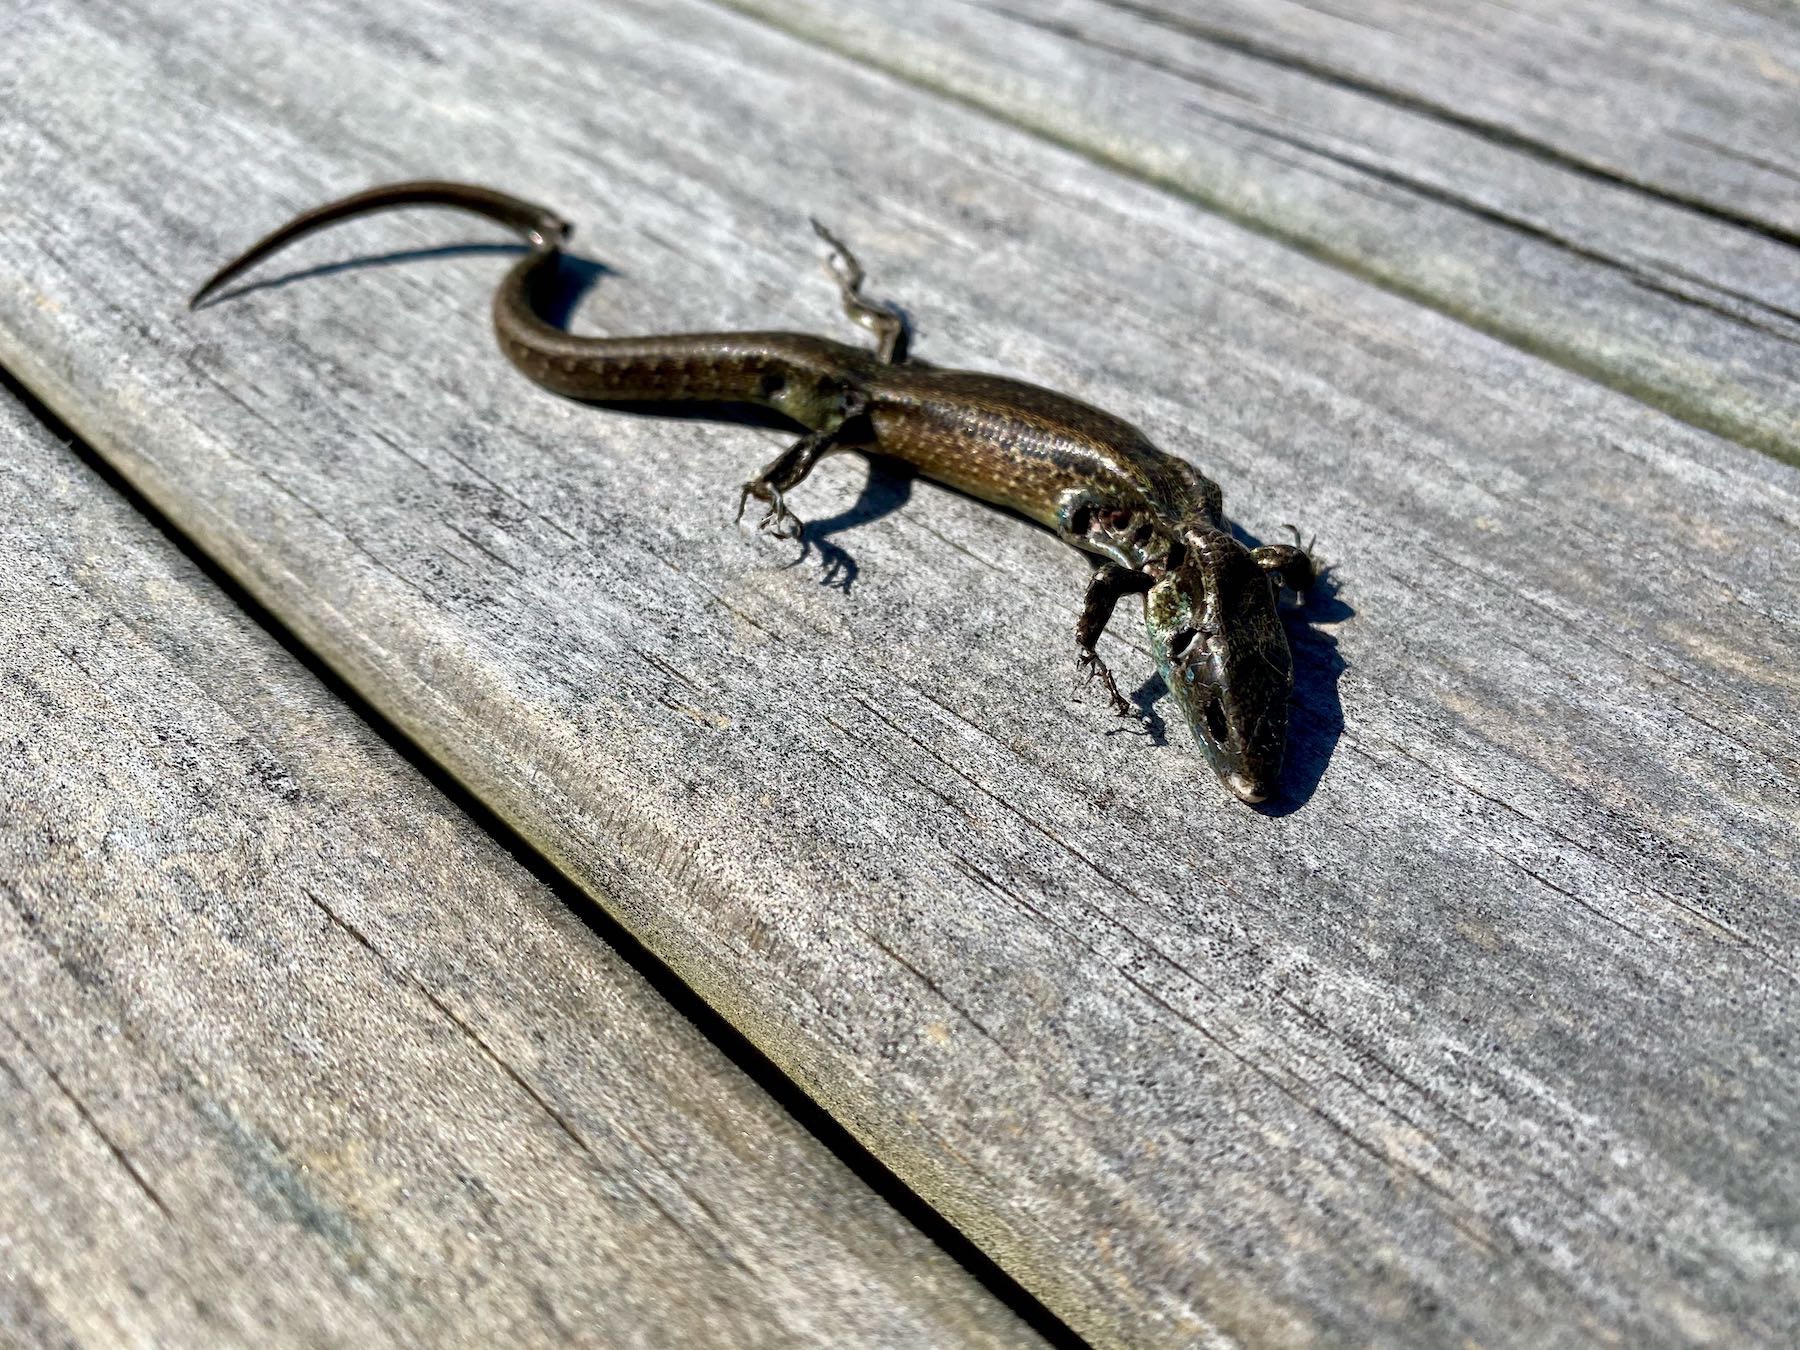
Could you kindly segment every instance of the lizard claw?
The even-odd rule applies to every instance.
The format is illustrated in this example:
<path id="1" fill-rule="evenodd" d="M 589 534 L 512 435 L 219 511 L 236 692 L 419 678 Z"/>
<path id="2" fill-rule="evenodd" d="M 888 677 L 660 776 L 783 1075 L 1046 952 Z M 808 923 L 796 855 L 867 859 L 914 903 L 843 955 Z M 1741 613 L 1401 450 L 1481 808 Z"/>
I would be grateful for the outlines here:
<path id="1" fill-rule="evenodd" d="M 778 539 L 799 539 L 804 531 L 804 522 L 787 507 L 784 496 L 780 490 L 760 480 L 753 480 L 743 485 L 735 521 L 741 523 L 748 502 L 752 495 L 769 507 L 758 523 L 758 530 L 768 530 Z"/>
<path id="2" fill-rule="evenodd" d="M 778 539 L 799 539 L 804 530 L 804 522 L 788 507 L 780 490 L 770 488 L 772 500 L 768 511 L 759 523 L 759 529 L 767 529 Z"/>
<path id="3" fill-rule="evenodd" d="M 1078 653 L 1077 660 L 1078 667 L 1086 672 L 1089 678 L 1100 680 L 1107 693 L 1114 713 L 1120 717 L 1138 718 L 1137 710 L 1121 693 L 1110 671 L 1092 648 L 1084 648 Z"/>

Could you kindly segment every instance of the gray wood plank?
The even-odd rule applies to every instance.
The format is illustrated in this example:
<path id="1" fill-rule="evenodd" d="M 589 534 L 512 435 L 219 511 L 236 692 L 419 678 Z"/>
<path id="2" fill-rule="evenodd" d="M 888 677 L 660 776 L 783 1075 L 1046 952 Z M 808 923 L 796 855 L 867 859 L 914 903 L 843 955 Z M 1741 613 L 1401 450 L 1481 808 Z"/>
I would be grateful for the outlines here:
<path id="1" fill-rule="evenodd" d="M 910 0 L 848 6 L 825 0 L 731 0 L 732 7 L 918 84 L 952 95 L 1221 213 L 1707 429 L 1800 462 L 1800 269 L 1792 235 L 1800 188 L 1800 24 L 1713 5 L 1686 15 L 1644 6 L 1549 4 L 1539 16 L 1487 3 L 1414 4 L 1393 0 L 1341 10 L 1282 0 L 1189 7 L 1104 0 Z"/>
<path id="2" fill-rule="evenodd" d="M 1174 0 L 1107 0 L 1177 28 L 1194 28 L 1408 105 L 1584 173 L 1800 242 L 1800 151 L 1796 145 L 1796 87 L 1800 87 L 1800 30 L 1792 4 L 1776 0 L 1651 0 L 1625 7 L 1594 0 L 1378 0 L 1343 7 L 1311 0 L 1222 0 L 1201 10 Z"/>
<path id="3" fill-rule="evenodd" d="M 8 401 L 0 402 L 0 1221 L 0 1344 L 292 1344 L 919 1345 L 1036 1343 L 1010 1315 L 834 1159 L 535 879 L 374 735 L 110 489 Z"/>
<path id="4" fill-rule="evenodd" d="M 0 234 L 0 354 L 333 665 L 611 909 L 908 1180 L 1077 1326 L 1101 1342 L 1783 1342 L 1800 1319 L 1800 1079 L 1793 1057 L 1800 475 L 1030 136 L 703 4 L 518 4 L 191 8 L 119 1 L 40 12 L 12 58 L 21 107 Z M 1182 739 L 1127 735 L 1073 676 L 1068 635 L 1085 566 L 1043 533 L 942 491 L 832 460 L 798 503 L 822 527 L 807 558 L 729 527 L 736 485 L 780 440 L 748 428 L 602 414 L 534 392 L 492 352 L 484 307 L 504 260 L 483 252 L 319 275 L 189 317 L 180 295 L 249 234 L 336 191 L 427 171 L 502 183 L 569 214 L 608 274 L 584 312 L 607 331 L 833 323 L 804 214 L 830 220 L 920 321 L 926 358 L 1020 372 L 1125 412 L 1217 475 L 1249 528 L 1316 527 L 1339 586 L 1298 628 L 1297 745 L 1285 809 L 1260 815 L 1224 798 Z M 293 255 L 295 269 L 493 236 L 427 215 L 368 222 Z M 1148 673 L 1143 640 L 1125 628 L 1107 647 L 1116 669 Z"/>

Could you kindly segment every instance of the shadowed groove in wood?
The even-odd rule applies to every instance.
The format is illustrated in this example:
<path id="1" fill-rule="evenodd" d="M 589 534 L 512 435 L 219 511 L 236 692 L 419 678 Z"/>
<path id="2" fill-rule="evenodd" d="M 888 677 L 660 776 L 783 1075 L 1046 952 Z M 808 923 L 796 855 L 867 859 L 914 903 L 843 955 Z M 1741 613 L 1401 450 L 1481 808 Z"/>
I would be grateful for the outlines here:
<path id="1" fill-rule="evenodd" d="M 1264 63 L 1288 69 L 1479 136 L 1501 146 L 1525 153 L 1557 168 L 1636 193 L 1655 201 L 1665 202 L 1792 247 L 1800 248 L 1800 233 L 1742 211 L 1650 183 L 1485 118 L 1475 117 L 1449 105 L 1358 76 L 1326 62 L 1288 51 L 1222 27 L 1152 5 L 1123 0 L 1097 0 L 1101 4 Z"/>
<path id="2" fill-rule="evenodd" d="M 1779 389 L 1748 389 L 1720 361 L 1680 363 L 1679 347 L 1665 357 L 1650 347 L 1621 351 L 1637 340 L 1627 329 L 1580 323 L 1546 324 L 1540 311 L 1502 302 L 1422 273 L 1403 258 L 1385 258 L 1258 194 L 1242 195 L 1242 185 L 1195 170 L 1158 165 L 1164 156 L 1100 119 L 1085 122 L 1074 110 L 1020 95 L 1003 63 L 987 81 L 961 77 L 921 57 L 901 34 L 878 44 L 822 10 L 748 0 L 707 1 L 1045 140 L 1071 153 L 1175 195 L 1267 238 L 1695 425 L 1791 463 L 1800 463 L 1800 414 Z M 1797 241 L 1793 231 L 1688 195 L 1643 183 L 1491 122 L 1466 116 L 1218 28 L 1145 6 L 1098 0 L 1110 7 L 1237 53 L 1421 116 L 1540 161 L 1555 170 L 1621 189 L 1791 248 Z M 1202 115 L 1232 124 L 1251 137 L 1289 145 L 1523 238 L 1531 239 L 1612 271 L 1682 307 L 1708 310 L 1728 324 L 1755 326 L 1784 346 L 1800 343 L 1800 317 L 1789 308 L 1725 289 L 1722 295 L 1785 322 L 1772 327 L 1714 300 L 1672 287 L 1643 266 L 1452 190 L 1207 108 Z M 1000 5 L 981 3 L 976 8 L 1186 79 L 1205 79 L 1160 62 L 1156 52 L 1110 45 L 1063 23 Z M 1789 355 L 1784 364 L 1800 379 L 1800 361 Z M 1768 365 L 1770 357 L 1745 354 L 1745 362 Z M 1536 298 L 1555 305 L 1553 289 Z"/>
<path id="3" fill-rule="evenodd" d="M 910 1182 L 1099 1341 L 1188 1345 L 1202 1337 L 1547 1343 L 1573 1325 L 1626 1340 L 1777 1339 L 1795 1320 L 1783 1209 L 1798 1192 L 1786 990 L 1765 968 L 1795 952 L 1792 622 L 1797 480 L 1788 471 L 1006 127 L 685 0 L 653 4 L 483 3 L 479 43 L 422 0 L 388 13 L 432 50 L 397 54 L 351 14 L 242 5 L 227 16 L 135 0 L 105 17 L 59 8 L 26 109 L 41 119 L 87 101 L 57 57 L 78 46 L 120 133 L 68 155 L 24 127 L 28 187 L 0 253 L 26 284 L 0 294 L 0 347 L 123 468 L 394 718 L 626 922 Z M 1341 571 L 1343 607 L 1316 636 L 1296 717 L 1315 732 L 1305 804 L 1275 819 L 1221 809 L 1175 747 L 1107 733 L 1106 711 L 1069 697 L 1068 631 L 1082 567 L 1051 538 L 923 483 L 858 517 L 854 466 L 824 475 L 807 504 L 857 520 L 853 591 L 731 533 L 729 497 L 763 453 L 757 432 L 600 415 L 520 388 L 478 316 L 499 266 L 478 257 L 346 274 L 221 307 L 201 329 L 166 311 L 172 278 L 202 275 L 253 229 L 216 216 L 237 201 L 283 210 L 446 161 L 566 210 L 620 273 L 591 311 L 608 330 L 822 325 L 832 303 L 804 234 L 807 210 L 831 220 L 922 318 L 924 358 L 1017 371 L 1126 412 L 1217 475 L 1250 521 L 1305 523 Z M 444 238 L 436 224 L 397 223 L 342 250 Z M 168 42 L 145 60 L 140 15 Z"/>
<path id="4" fill-rule="evenodd" d="M 767 1095 L 769 1107 L 793 1123 L 857 1184 L 867 1187 L 970 1276 L 974 1283 L 1034 1334 L 1015 1343 L 1080 1347 L 1085 1343 L 919 1197 L 645 947 L 338 675 L 326 660 L 302 644 L 289 627 L 185 534 L 53 409 L 0 366 L 0 437 L 12 433 L 15 419 L 54 442 L 117 499 L 116 512 L 148 526 L 185 565 L 217 590 L 221 607 L 241 615 L 246 627 L 277 645 L 295 668 L 339 701 L 346 720 L 367 729 L 530 878 L 556 896 L 601 944 L 603 950 L 662 999 L 671 1022 L 696 1029 L 708 1045 Z M 425 981 L 402 966 L 325 899 L 301 884 L 306 900 L 373 959 L 390 978 L 412 989 L 475 1046 L 577 1148 L 602 1170 L 614 1167 L 574 1121 Z M 0 1020 L 165 1221 L 179 1219 L 143 1171 L 63 1077 L 0 1012 Z M 718 1233 L 695 1231 L 627 1173 L 622 1179 L 709 1259 L 729 1262 L 750 1278 L 763 1280 Z M 342 1227 L 337 1218 L 297 1191 L 289 1206 L 314 1228 Z M 665 1177 L 717 1226 L 718 1213 L 671 1165 L 657 1158 Z M 977 1302 L 975 1319 L 960 1325 L 959 1334 L 983 1334 L 1010 1324 L 983 1311 Z M 605 1122 L 609 1129 L 633 1130 L 629 1113 L 620 1112 Z M 21 903 L 10 882 L 0 878 L 0 890 L 16 905 Z M 349 847 L 359 847 L 353 820 L 346 822 Z M 378 1061 L 386 1046 L 369 1045 L 367 1055 Z M 670 1316 L 680 1315 L 679 1300 L 671 1290 Z M 100 567 L 123 567 L 121 559 L 98 559 Z M 633 1137 L 648 1158 L 656 1156 L 645 1140 Z M 956 1320 L 955 1307 L 946 1305 L 946 1328 Z M 227 1134 L 243 1128 L 221 1120 Z M 0 1070 L 17 1077 L 2 1058 Z"/>

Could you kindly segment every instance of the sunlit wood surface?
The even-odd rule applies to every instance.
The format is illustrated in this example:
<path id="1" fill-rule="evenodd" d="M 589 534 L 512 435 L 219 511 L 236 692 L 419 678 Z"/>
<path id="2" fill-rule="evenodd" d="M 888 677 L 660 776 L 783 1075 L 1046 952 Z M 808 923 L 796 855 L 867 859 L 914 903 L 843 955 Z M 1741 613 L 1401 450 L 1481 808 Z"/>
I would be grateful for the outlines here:
<path id="1" fill-rule="evenodd" d="M 658 956 L 901 1179 L 1080 1335 L 1105 1345 L 1783 1343 L 1800 1323 L 1800 1076 L 1793 1045 L 1800 918 L 1800 482 L 1796 454 L 1795 23 L 1745 6 L 1413 5 L 889 4 L 393 0 L 385 4 L 36 5 L 0 58 L 9 119 L 0 154 L 0 361 L 376 710 Z M 921 358 L 1023 375 L 1120 412 L 1213 475 L 1248 533 L 1314 532 L 1332 579 L 1291 622 L 1298 667 L 1285 795 L 1267 812 L 1226 798 L 1190 746 L 1126 614 L 1101 650 L 1149 715 L 1137 735 L 1075 676 L 1071 630 L 1087 566 L 1045 532 L 884 466 L 834 459 L 796 495 L 805 549 L 732 527 L 738 485 L 785 442 L 763 427 L 622 415 L 561 402 L 523 382 L 493 350 L 485 303 L 513 252 L 489 226 L 427 211 L 349 225 L 269 264 L 226 302 L 189 314 L 185 293 L 242 244 L 304 206 L 377 182 L 429 174 L 504 186 L 576 221 L 577 332 L 843 327 L 806 216 L 829 222 L 916 320 Z M 432 943 L 497 943 L 513 972 L 606 954 L 550 903 L 499 914 L 447 893 L 433 912 L 367 884 L 342 899 L 397 963 Z M 483 997 L 577 1055 L 620 1029 L 518 976 Z M 246 942 L 303 921 L 367 963 L 317 909 L 239 915 Z M 380 859 L 402 826 L 371 807 L 335 844 Z M 168 901 L 148 894 L 106 920 L 157 925 Z"/>

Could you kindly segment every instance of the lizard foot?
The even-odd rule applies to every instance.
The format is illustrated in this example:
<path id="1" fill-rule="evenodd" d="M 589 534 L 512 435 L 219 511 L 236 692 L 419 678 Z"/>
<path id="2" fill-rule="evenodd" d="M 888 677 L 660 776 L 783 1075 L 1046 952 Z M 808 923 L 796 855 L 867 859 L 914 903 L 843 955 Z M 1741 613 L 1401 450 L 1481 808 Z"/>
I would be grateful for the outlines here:
<path id="1" fill-rule="evenodd" d="M 1107 692 L 1113 712 L 1120 717 L 1138 718 L 1137 710 L 1121 693 L 1112 674 L 1093 648 L 1084 648 L 1078 653 L 1077 660 L 1078 667 L 1086 672 L 1090 678 L 1099 680 Z"/>
<path id="2" fill-rule="evenodd" d="M 1301 545 L 1301 535 L 1297 527 L 1290 524 L 1284 527 L 1293 534 L 1294 544 L 1263 545 L 1252 550 L 1252 558 L 1281 585 L 1285 585 L 1297 594 L 1305 592 L 1325 569 L 1318 564 L 1311 550 L 1316 539 Z"/>
<path id="3" fill-rule="evenodd" d="M 758 530 L 768 530 L 778 539 L 800 539 L 805 527 L 804 522 L 787 507 L 783 492 L 758 478 L 743 485 L 735 520 L 741 523 L 749 500 L 753 496 L 767 505 L 768 509 L 758 523 Z"/>

